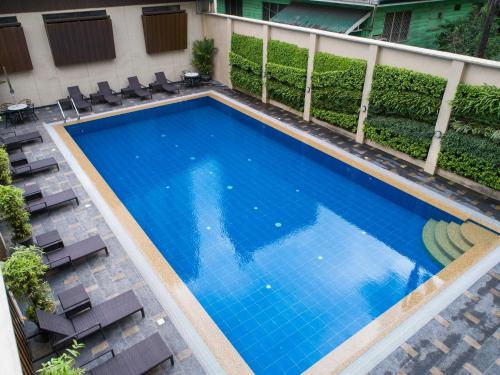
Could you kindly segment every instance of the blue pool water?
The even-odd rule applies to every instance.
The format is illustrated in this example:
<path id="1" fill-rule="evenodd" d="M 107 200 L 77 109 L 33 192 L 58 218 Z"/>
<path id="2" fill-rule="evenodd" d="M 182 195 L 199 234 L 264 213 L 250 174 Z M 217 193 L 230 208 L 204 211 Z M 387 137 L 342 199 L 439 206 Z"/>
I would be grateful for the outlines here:
<path id="1" fill-rule="evenodd" d="M 420 233 L 428 218 L 452 220 L 447 214 L 277 131 L 210 98 L 194 100 L 75 125 L 67 128 L 73 138 L 206 310 L 253 370 L 259 374 L 299 373 L 312 365 L 442 268 L 430 258 L 423 246 Z"/>

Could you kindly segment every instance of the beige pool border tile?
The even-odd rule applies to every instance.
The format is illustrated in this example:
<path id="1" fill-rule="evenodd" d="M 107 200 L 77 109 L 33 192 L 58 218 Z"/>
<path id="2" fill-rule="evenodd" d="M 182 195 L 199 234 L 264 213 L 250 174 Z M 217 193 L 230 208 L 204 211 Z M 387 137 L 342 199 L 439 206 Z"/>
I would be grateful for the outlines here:
<path id="1" fill-rule="evenodd" d="M 490 223 L 461 210 L 398 180 L 382 173 L 378 170 L 334 150 L 279 123 L 239 105 L 212 91 L 156 102 L 96 115 L 54 126 L 56 132 L 105 200 L 115 215 L 128 232 L 151 266 L 155 270 L 166 287 L 224 370 L 229 374 L 252 374 L 251 369 L 204 309 L 149 238 L 70 136 L 65 127 L 74 124 L 165 105 L 207 96 L 212 98 L 272 127 L 403 191 L 408 193 L 425 202 L 463 220 L 471 219 L 497 231 L 500 229 Z M 414 313 L 417 309 L 425 304 L 496 247 L 500 245 L 500 238 L 490 243 L 474 246 L 465 254 L 450 264 L 365 327 L 306 370 L 304 374 L 335 374 L 345 368 L 391 331 Z"/>

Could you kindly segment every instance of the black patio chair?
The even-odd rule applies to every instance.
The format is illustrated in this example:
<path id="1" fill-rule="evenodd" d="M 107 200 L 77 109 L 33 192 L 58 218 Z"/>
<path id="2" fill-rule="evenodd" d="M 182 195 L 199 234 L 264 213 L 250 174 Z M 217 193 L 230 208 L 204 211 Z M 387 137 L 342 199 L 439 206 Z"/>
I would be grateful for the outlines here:
<path id="1" fill-rule="evenodd" d="M 59 166 L 57 162 L 54 157 L 48 157 L 50 158 L 43 159 L 17 166 L 11 166 L 11 174 L 13 178 L 17 178 L 28 175 L 33 175 L 56 167 L 59 172 Z"/>
<path id="2" fill-rule="evenodd" d="M 4 146 L 8 151 L 19 149 L 25 144 L 37 141 L 43 142 L 43 139 L 41 135 L 37 130 L 32 132 L 17 135 L 17 132 L 9 132 L 4 134 L 0 136 L 0 146 Z M 5 134 L 15 134 L 7 137 L 6 138 Z"/>
<path id="3" fill-rule="evenodd" d="M 150 90 L 139 82 L 137 76 L 132 76 L 134 77 L 128 77 L 129 86 L 126 88 L 122 89 L 122 94 L 127 96 L 134 95 L 142 99 L 146 99 L 148 98 L 152 99 L 152 94 Z"/>
<path id="4" fill-rule="evenodd" d="M 73 101 L 76 107 L 79 111 L 82 110 L 92 110 L 92 105 L 90 102 L 90 98 L 84 96 L 81 92 L 78 86 L 67 87 L 67 89 L 70 97 Z"/>
<path id="5" fill-rule="evenodd" d="M 176 85 L 171 81 L 167 79 L 164 73 L 165 72 L 156 72 L 155 75 L 156 81 L 150 84 L 150 88 L 156 90 L 162 90 L 168 93 L 175 94 L 179 92 L 179 87 Z"/>
<path id="6" fill-rule="evenodd" d="M 71 188 L 51 195 L 45 196 L 41 193 L 41 198 L 28 202 L 27 203 L 25 208 L 30 214 L 34 214 L 49 211 L 57 207 L 67 204 L 72 203 L 74 200 L 79 206 L 79 202 L 78 198 Z"/>
<path id="7" fill-rule="evenodd" d="M 110 88 L 109 83 L 106 81 L 101 81 L 103 82 L 98 82 L 98 89 L 97 95 L 101 96 L 103 100 L 109 104 L 122 104 L 122 99 L 118 96 L 119 94 Z"/>

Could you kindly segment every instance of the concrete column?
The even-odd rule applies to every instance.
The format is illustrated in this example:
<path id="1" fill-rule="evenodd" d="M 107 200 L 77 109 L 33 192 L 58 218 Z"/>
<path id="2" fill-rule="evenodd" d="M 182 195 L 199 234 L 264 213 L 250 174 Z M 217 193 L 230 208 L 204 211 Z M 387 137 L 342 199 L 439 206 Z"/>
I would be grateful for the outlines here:
<path id="1" fill-rule="evenodd" d="M 226 18 L 226 36 L 228 49 L 228 53 L 226 61 L 227 67 L 226 72 L 227 70 L 227 77 L 228 87 L 233 90 L 230 74 L 231 69 L 229 57 L 229 52 L 231 49 L 231 42 L 233 30 L 233 26 L 232 19 L 230 18 Z"/>
<path id="2" fill-rule="evenodd" d="M 314 66 L 314 61 L 317 45 L 317 35 L 313 33 L 310 34 L 309 47 L 308 62 L 307 66 L 306 85 L 303 117 L 305 121 L 310 121 L 311 116 L 310 111 L 311 107 L 312 91 L 312 77 Z"/>
<path id="3" fill-rule="evenodd" d="M 441 104 L 435 127 L 435 134 L 432 140 L 425 164 L 424 171 L 430 174 L 434 174 L 437 167 L 437 164 L 439 153 L 441 146 L 441 136 L 447 131 L 452 109 L 451 106 L 451 102 L 455 96 L 458 85 L 461 80 L 464 67 L 464 62 L 458 61 L 452 61 L 447 79 L 447 83 Z"/>
<path id="4" fill-rule="evenodd" d="M 360 110 L 358 118 L 358 123 L 356 135 L 356 142 L 363 143 L 365 137 L 363 128 L 364 126 L 364 122 L 368 114 L 369 97 L 371 90 L 373 78 L 374 69 L 377 62 L 379 47 L 376 45 L 370 45 L 369 50 L 365 78 L 362 95 L 361 104 Z"/>
<path id="5" fill-rule="evenodd" d="M 268 43 L 270 36 L 270 29 L 269 25 L 263 25 L 262 36 L 263 41 L 262 62 L 262 95 L 261 99 L 263 103 L 268 103 L 267 86 L 266 69 L 267 61 L 267 57 Z"/>

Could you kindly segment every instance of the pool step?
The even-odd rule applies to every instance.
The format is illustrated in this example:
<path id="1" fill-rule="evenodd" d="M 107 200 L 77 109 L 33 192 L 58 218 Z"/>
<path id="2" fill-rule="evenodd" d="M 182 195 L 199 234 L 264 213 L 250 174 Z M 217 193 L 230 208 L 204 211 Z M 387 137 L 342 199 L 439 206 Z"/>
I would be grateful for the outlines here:
<path id="1" fill-rule="evenodd" d="M 426 248 L 434 259 L 444 266 L 456 259 L 473 246 L 478 244 L 492 241 L 499 237 L 496 234 L 472 222 L 467 222 L 460 224 L 453 222 L 437 221 L 431 218 L 425 225 L 422 232 L 422 238 Z"/>

